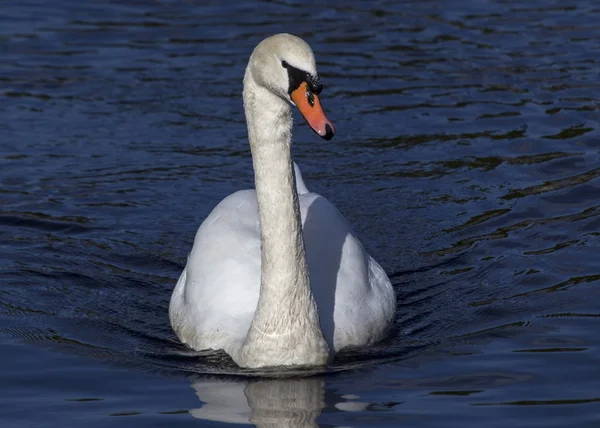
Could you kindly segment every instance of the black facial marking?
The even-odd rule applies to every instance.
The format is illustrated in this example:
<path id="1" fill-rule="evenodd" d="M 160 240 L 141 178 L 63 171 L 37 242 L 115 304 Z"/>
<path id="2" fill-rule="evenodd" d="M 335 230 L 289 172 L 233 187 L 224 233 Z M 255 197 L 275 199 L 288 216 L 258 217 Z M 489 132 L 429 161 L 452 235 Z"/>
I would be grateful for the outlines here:
<path id="1" fill-rule="evenodd" d="M 308 85 L 312 92 L 313 92 L 318 95 L 322 90 L 322 85 L 318 77 L 317 76 L 313 76 L 307 73 L 307 81 Z"/>
<path id="2" fill-rule="evenodd" d="M 290 94 L 296 90 L 301 84 L 301 83 L 306 82 L 311 92 L 318 94 L 322 91 L 322 85 L 318 77 L 292 66 L 283 60 L 281 63 L 282 67 L 286 68 L 288 72 L 289 80 L 288 94 Z M 314 95 L 309 98 L 309 103 L 314 104 Z"/>

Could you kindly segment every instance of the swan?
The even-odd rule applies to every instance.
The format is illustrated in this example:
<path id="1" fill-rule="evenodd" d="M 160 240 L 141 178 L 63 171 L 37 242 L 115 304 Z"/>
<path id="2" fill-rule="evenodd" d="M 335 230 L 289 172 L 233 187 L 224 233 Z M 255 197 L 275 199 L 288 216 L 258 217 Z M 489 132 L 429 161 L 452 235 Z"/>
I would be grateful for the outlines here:
<path id="1" fill-rule="evenodd" d="M 250 56 L 243 82 L 243 98 L 255 178 L 255 189 L 237 191 L 220 202 L 199 227 L 185 267 L 174 289 L 169 306 L 171 326 L 181 342 L 196 350 L 225 350 L 239 367 L 260 368 L 287 366 L 322 366 L 327 364 L 336 352 L 345 347 L 371 345 L 384 337 L 392 326 L 396 305 L 394 292 L 389 279 L 379 264 L 368 255 L 346 220 L 334 206 L 322 196 L 309 192 L 291 154 L 292 130 L 292 114 L 290 106 L 296 106 L 314 131 L 328 141 L 336 132 L 324 113 L 319 98 L 322 86 L 318 77 L 313 51 L 304 40 L 289 34 L 277 34 L 260 42 Z"/>

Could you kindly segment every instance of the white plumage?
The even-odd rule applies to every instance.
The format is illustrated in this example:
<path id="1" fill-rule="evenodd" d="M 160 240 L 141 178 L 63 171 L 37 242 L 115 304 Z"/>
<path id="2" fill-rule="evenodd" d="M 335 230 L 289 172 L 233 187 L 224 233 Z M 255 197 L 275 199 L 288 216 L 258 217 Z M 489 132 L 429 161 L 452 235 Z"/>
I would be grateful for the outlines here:
<path id="1" fill-rule="evenodd" d="M 282 61 L 316 76 L 316 68 L 311 48 L 298 37 L 282 34 L 267 39 L 257 46 L 250 59 L 244 80 L 244 102 L 255 173 L 256 190 L 243 190 L 226 197 L 203 222 L 198 231 L 185 268 L 172 295 L 169 312 L 171 323 L 180 340 L 195 349 L 224 349 L 240 366 L 254 367 L 326 364 L 334 352 L 351 345 L 369 345 L 383 338 L 394 320 L 395 298 L 390 281 L 381 267 L 366 252 L 346 220 L 334 206 L 320 195 L 308 191 L 300 172 L 291 157 L 291 116 L 287 69 L 281 65 Z"/>

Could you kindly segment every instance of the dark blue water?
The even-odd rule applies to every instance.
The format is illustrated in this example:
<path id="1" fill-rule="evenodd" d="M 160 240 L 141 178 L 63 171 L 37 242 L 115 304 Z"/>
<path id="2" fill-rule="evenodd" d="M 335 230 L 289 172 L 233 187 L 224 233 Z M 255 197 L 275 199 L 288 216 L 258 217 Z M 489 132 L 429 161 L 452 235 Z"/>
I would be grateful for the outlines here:
<path id="1" fill-rule="evenodd" d="M 204 1 L 8 1 L 0 9 L 0 422 L 9 427 L 224 426 L 237 423 L 265 426 L 424 427 L 592 427 L 600 421 L 600 131 L 600 7 L 595 0 L 518 2 L 513 0 L 332 2 L 326 4 L 285 1 L 206 6 Z M 249 378 L 221 354 L 191 352 L 179 343 L 168 325 L 167 304 L 200 222 L 225 195 L 254 184 L 241 99 L 241 79 L 250 52 L 263 37 L 283 31 L 298 34 L 313 46 L 325 88 L 321 99 L 338 132 L 331 142 L 320 141 L 300 119 L 295 129 L 295 156 L 309 188 L 328 197 L 349 219 L 366 247 L 392 277 L 399 303 L 395 334 L 373 349 L 341 353 L 326 375 L 296 379 Z"/>

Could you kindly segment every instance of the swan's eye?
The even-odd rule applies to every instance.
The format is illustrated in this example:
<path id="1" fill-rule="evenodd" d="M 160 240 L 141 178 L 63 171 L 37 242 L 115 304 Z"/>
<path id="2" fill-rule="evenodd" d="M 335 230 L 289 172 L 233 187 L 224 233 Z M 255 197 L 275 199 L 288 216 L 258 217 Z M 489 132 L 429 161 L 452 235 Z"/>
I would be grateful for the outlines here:
<path id="1" fill-rule="evenodd" d="M 283 68 L 288 68 L 288 63 L 284 60 L 283 59 L 281 63 Z"/>
<path id="2" fill-rule="evenodd" d="M 307 91 L 306 94 L 308 103 L 312 108 L 314 105 L 314 96 L 312 92 L 311 91 Z"/>

